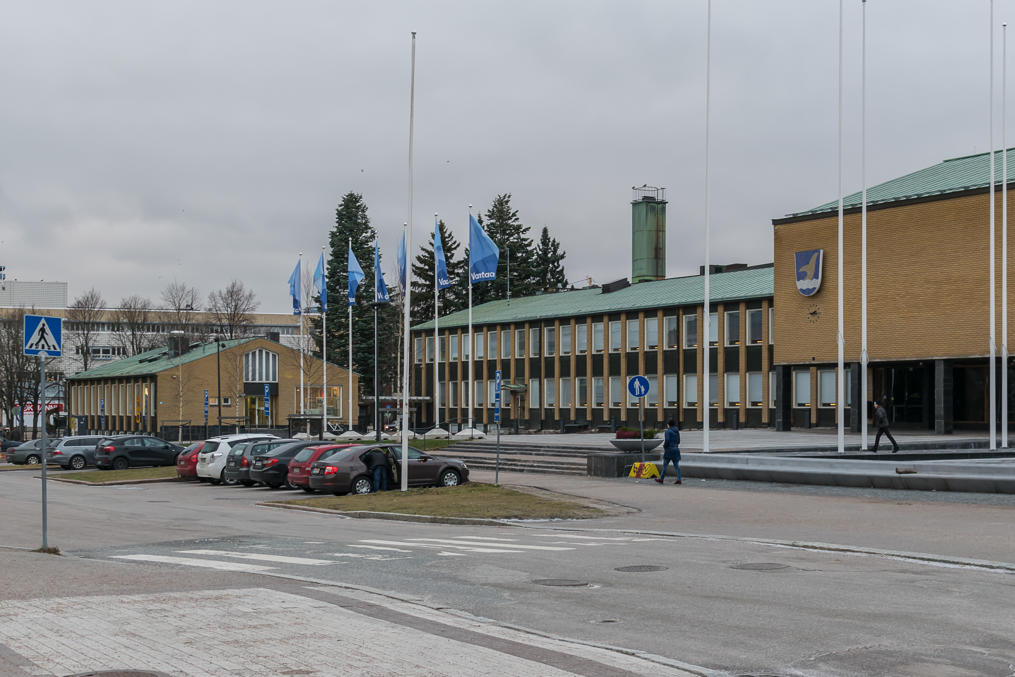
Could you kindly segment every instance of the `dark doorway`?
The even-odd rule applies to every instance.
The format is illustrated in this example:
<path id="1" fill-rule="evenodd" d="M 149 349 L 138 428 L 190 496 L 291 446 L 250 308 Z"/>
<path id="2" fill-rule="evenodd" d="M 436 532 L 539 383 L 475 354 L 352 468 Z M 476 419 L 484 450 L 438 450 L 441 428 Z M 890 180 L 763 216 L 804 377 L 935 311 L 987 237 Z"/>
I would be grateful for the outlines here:
<path id="1" fill-rule="evenodd" d="M 933 392 L 931 388 L 931 372 L 929 367 L 923 363 L 877 366 L 872 369 L 873 375 L 873 395 L 879 401 L 885 401 L 891 424 L 904 427 L 929 429 L 933 427 Z"/>
<path id="2" fill-rule="evenodd" d="M 987 424 L 988 377 L 986 365 L 956 365 L 953 372 L 954 396 L 953 415 L 956 424 Z"/>

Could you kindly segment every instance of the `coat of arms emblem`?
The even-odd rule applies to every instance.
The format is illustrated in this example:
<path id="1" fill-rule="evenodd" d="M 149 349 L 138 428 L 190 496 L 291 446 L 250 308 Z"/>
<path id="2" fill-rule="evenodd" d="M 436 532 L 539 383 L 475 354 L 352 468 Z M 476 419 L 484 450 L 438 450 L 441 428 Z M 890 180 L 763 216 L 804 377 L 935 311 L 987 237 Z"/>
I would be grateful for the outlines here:
<path id="1" fill-rule="evenodd" d="M 815 249 L 795 252 L 795 274 L 797 287 L 801 294 L 808 297 L 813 295 L 819 290 L 822 276 L 823 249 Z"/>

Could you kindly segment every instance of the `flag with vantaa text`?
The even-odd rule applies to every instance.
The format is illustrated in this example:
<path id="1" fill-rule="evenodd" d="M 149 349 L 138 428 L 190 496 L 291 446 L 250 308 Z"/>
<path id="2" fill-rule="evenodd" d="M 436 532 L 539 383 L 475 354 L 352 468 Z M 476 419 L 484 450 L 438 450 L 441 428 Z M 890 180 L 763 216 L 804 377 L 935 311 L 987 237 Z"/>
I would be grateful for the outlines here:
<path id="1" fill-rule="evenodd" d="M 470 213 L 469 217 L 470 225 L 469 231 L 470 235 L 469 244 L 469 263 L 470 285 L 481 281 L 492 280 L 496 279 L 496 272 L 499 259 L 499 248 L 486 233 L 474 217 Z"/>
<path id="2" fill-rule="evenodd" d="M 348 249 L 348 305 L 354 305 L 356 292 L 360 282 L 365 276 L 363 270 L 358 262 L 352 249 Z"/>
<path id="3" fill-rule="evenodd" d="M 450 286 L 451 282 L 448 275 L 446 261 L 444 252 L 438 223 L 435 222 L 434 237 L 434 252 L 436 271 L 436 283 L 437 289 L 444 289 Z"/>

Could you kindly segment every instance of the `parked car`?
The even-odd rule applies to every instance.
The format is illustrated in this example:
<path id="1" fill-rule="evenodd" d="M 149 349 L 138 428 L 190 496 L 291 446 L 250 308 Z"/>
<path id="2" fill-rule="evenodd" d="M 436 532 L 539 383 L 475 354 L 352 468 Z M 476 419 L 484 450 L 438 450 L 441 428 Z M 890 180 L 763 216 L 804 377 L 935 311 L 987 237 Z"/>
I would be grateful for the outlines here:
<path id="1" fill-rule="evenodd" d="M 206 440 L 204 446 L 198 455 L 197 468 L 197 474 L 199 481 L 218 484 L 222 482 L 228 454 L 232 446 L 242 441 L 278 439 L 273 435 L 250 433 L 241 433 L 214 437 Z"/>
<path id="2" fill-rule="evenodd" d="M 67 437 L 60 439 L 53 444 L 47 444 L 46 456 L 47 463 L 60 465 L 64 469 L 80 470 L 89 465 L 95 466 L 95 452 L 97 444 L 104 439 L 100 436 L 85 436 L 81 437 Z"/>
<path id="3" fill-rule="evenodd" d="M 19 464 L 28 464 L 33 465 L 41 463 L 42 453 L 42 441 L 41 438 L 22 443 L 22 444 L 9 450 L 6 455 L 6 459 L 8 463 Z M 51 440 L 47 440 L 47 446 L 51 443 L 55 444 L 59 442 L 61 438 L 54 438 Z"/>
<path id="4" fill-rule="evenodd" d="M 0 451 L 5 455 L 8 450 L 14 448 L 24 443 L 19 440 L 10 439 L 4 438 L 0 444 Z"/>
<path id="5" fill-rule="evenodd" d="M 227 457 L 223 478 L 223 484 L 234 484 L 239 483 L 245 486 L 251 486 L 258 483 L 250 478 L 250 471 L 254 456 L 266 454 L 281 445 L 290 443 L 297 440 L 291 439 L 276 439 L 272 440 L 257 440 L 239 443 L 231 448 Z"/>
<path id="6" fill-rule="evenodd" d="M 197 479 L 196 467 L 198 454 L 204 445 L 203 441 L 188 445 L 177 457 L 176 465 L 178 478 L 188 480 Z"/>
<path id="7" fill-rule="evenodd" d="M 363 460 L 368 451 L 378 448 L 386 454 L 393 469 L 396 487 L 400 481 L 397 474 L 401 468 L 401 446 L 396 444 L 386 445 L 361 445 L 338 451 L 325 460 L 316 462 L 311 466 L 309 484 L 310 489 L 330 492 L 339 495 L 349 493 L 364 494 L 372 492 L 372 479 Z M 409 486 L 455 486 L 468 481 L 469 473 L 468 467 L 463 461 L 433 456 L 409 446 L 407 462 Z"/>
<path id="8" fill-rule="evenodd" d="M 120 470 L 138 466 L 160 466 L 175 465 L 179 453 L 183 450 L 182 446 L 154 437 L 135 434 L 126 434 L 102 438 L 95 448 L 95 465 L 101 469 L 113 469 Z"/>
<path id="9" fill-rule="evenodd" d="M 285 484 L 292 488 L 297 488 L 293 485 L 288 485 L 288 463 L 302 450 L 310 446 L 320 445 L 320 441 L 314 440 L 302 440 L 283 445 L 263 455 L 255 456 L 250 471 L 250 479 L 259 482 L 272 489 L 276 489 Z"/>
<path id="10" fill-rule="evenodd" d="M 313 463 L 327 458 L 338 451 L 356 445 L 348 444 L 326 444 L 307 447 L 301 450 L 289 461 L 287 479 L 289 484 L 300 488 L 309 493 L 315 492 L 309 486 L 309 476 L 310 468 Z"/>

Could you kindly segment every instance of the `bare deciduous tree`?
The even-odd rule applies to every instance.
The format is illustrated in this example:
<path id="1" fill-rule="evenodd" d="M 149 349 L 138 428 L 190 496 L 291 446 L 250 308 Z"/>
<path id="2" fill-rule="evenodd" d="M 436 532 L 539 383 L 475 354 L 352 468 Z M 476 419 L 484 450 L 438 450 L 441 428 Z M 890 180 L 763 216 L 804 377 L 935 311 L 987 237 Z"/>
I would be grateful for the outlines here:
<path id="1" fill-rule="evenodd" d="M 76 349 L 80 355 L 82 370 L 86 371 L 90 368 L 92 360 L 92 349 L 98 330 L 98 323 L 103 313 L 102 309 L 105 305 L 105 301 L 100 293 L 93 287 L 83 294 L 74 299 L 68 310 L 67 316 L 68 322 L 75 338 Z"/>
<path id="2" fill-rule="evenodd" d="M 119 306 L 114 313 L 115 326 L 114 331 L 115 339 L 128 357 L 153 349 L 158 343 L 158 339 L 152 330 L 152 324 L 153 314 L 151 300 L 137 295 L 132 295 L 122 299 Z"/>
<path id="3" fill-rule="evenodd" d="M 161 299 L 165 309 L 164 323 L 168 330 L 182 331 L 187 344 L 201 338 L 203 331 L 193 320 L 194 312 L 200 310 L 199 293 L 195 287 L 188 286 L 185 282 L 174 281 L 168 284 L 161 294 Z"/>
<path id="4" fill-rule="evenodd" d="M 24 419 L 21 407 L 26 404 L 34 404 L 36 412 L 40 411 L 39 362 L 36 358 L 24 355 L 24 341 L 23 330 L 25 309 L 21 307 L 4 310 L 0 316 L 0 396 L 0 404 L 9 425 L 19 431 L 20 439 L 24 439 Z M 45 420 L 45 416 L 35 416 L 35 428 L 40 420 Z"/>
<path id="5" fill-rule="evenodd" d="M 212 314 L 219 331 L 227 338 L 234 338 L 245 335 L 251 323 L 251 315 L 259 305 L 252 290 L 247 290 L 241 281 L 233 280 L 223 289 L 210 292 L 208 300 L 208 309 Z"/>

